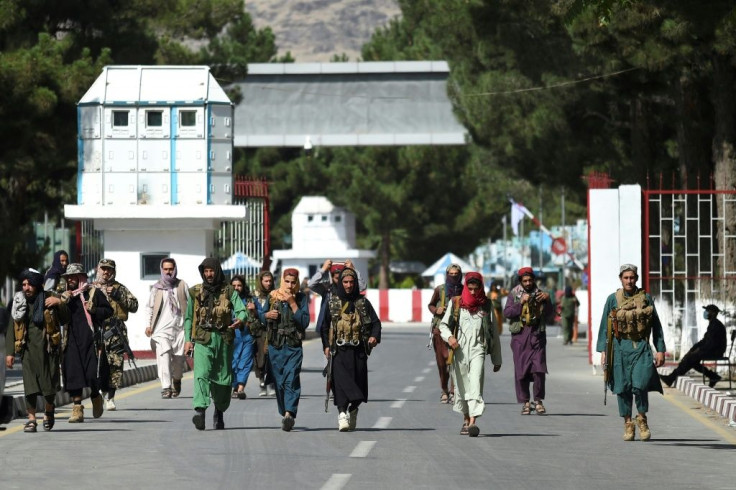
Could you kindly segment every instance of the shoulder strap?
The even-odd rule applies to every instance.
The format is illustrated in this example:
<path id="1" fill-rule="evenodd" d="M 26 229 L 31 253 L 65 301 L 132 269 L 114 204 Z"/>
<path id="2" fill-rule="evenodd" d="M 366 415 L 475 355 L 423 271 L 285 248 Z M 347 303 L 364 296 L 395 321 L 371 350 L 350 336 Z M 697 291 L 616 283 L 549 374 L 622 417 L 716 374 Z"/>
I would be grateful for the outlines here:
<path id="1" fill-rule="evenodd" d="M 460 304 L 460 300 L 461 300 L 460 296 L 456 296 L 452 298 L 453 308 L 453 318 L 456 326 L 459 324 Z"/>
<path id="2" fill-rule="evenodd" d="M 441 287 L 440 296 L 440 306 L 444 308 L 445 306 L 446 308 L 446 290 L 444 286 Z"/>

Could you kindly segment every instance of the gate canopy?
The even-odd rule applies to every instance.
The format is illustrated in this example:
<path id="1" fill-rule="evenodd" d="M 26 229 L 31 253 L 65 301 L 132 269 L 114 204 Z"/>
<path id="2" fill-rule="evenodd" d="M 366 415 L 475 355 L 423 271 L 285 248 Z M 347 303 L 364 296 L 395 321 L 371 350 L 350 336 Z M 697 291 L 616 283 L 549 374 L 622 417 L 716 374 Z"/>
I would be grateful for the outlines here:
<path id="1" fill-rule="evenodd" d="M 445 61 L 397 62 L 249 64 L 247 77 L 229 88 L 239 88 L 242 99 L 235 109 L 234 145 L 240 147 L 305 147 L 305 143 L 316 146 L 451 145 L 465 145 L 467 131 L 456 121 L 446 89 L 449 67 Z"/>

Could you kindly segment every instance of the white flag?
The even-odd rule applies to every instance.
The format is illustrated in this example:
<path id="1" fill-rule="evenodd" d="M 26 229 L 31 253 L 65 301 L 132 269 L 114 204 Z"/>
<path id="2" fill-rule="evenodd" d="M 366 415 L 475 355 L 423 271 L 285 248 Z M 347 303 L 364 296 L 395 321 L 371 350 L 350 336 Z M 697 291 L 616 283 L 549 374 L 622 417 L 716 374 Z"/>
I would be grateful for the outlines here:
<path id="1" fill-rule="evenodd" d="M 519 224 L 524 217 L 526 209 L 524 206 L 519 204 L 512 201 L 511 216 L 511 224 L 514 235 L 518 237 L 519 231 Z"/>

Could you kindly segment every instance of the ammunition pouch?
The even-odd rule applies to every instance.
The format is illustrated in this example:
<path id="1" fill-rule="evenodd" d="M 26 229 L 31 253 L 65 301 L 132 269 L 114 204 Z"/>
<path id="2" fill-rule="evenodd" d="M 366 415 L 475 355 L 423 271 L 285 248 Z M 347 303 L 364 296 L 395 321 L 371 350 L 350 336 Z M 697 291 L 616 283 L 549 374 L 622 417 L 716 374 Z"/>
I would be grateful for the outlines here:
<path id="1" fill-rule="evenodd" d="M 521 322 L 519 321 L 514 321 L 516 322 L 511 322 L 509 326 L 509 332 L 512 334 L 516 334 L 518 333 L 522 330 L 523 326 Z"/>
<path id="2" fill-rule="evenodd" d="M 647 297 L 645 291 L 640 289 L 637 293 L 629 297 L 623 297 L 623 290 L 619 289 L 616 293 L 616 298 L 618 307 L 615 314 L 618 326 L 619 337 L 636 341 L 644 339 L 649 337 L 651 332 L 651 320 L 654 312 L 654 308 Z"/>
<path id="3" fill-rule="evenodd" d="M 281 307 L 283 303 L 277 299 L 271 306 L 271 310 L 279 311 L 280 315 L 278 320 L 267 320 L 267 335 L 268 343 L 278 349 L 286 345 L 293 348 L 301 347 L 304 336 L 304 330 L 297 326 L 293 319 L 293 311 L 288 307 L 285 312 Z"/>

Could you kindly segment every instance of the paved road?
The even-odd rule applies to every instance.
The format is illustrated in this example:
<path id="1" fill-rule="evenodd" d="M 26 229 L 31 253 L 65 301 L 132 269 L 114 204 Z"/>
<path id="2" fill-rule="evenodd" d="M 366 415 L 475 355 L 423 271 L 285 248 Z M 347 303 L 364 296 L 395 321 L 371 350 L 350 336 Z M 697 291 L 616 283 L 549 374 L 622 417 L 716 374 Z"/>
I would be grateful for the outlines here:
<path id="1" fill-rule="evenodd" d="M 0 433 L 2 489 L 25 488 L 43 483 L 58 488 L 189 488 L 362 489 L 395 488 L 610 489 L 622 486 L 634 487 L 734 489 L 733 463 L 736 450 L 736 432 L 718 418 L 709 418 L 698 404 L 673 389 L 652 397 L 650 419 L 654 439 L 647 443 L 622 441 L 623 424 L 616 412 L 615 398 L 609 394 L 608 407 L 602 405 L 602 379 L 592 376 L 584 346 L 563 347 L 559 338 L 549 338 L 548 416 L 521 416 L 514 395 L 509 335 L 502 336 L 505 364 L 499 373 L 486 372 L 486 413 L 479 421 L 481 436 L 475 439 L 458 435 L 462 418 L 440 402 L 432 353 L 426 349 L 428 326 L 385 326 L 384 341 L 370 357 L 371 402 L 361 408 L 356 433 L 338 433 L 336 409 L 324 414 L 321 346 L 314 340 L 305 344 L 303 395 L 294 432 L 282 433 L 274 399 L 257 398 L 257 385 L 251 380 L 245 401 L 235 400 L 225 415 L 226 431 L 211 431 L 212 408 L 207 412 L 207 431 L 197 432 L 191 422 L 191 396 L 162 401 L 157 381 L 124 389 L 118 394 L 118 410 L 80 425 L 67 424 L 68 407 L 64 407 L 52 433 L 23 434 L 19 420 Z M 184 395 L 191 394 L 191 373 L 184 381 Z"/>

